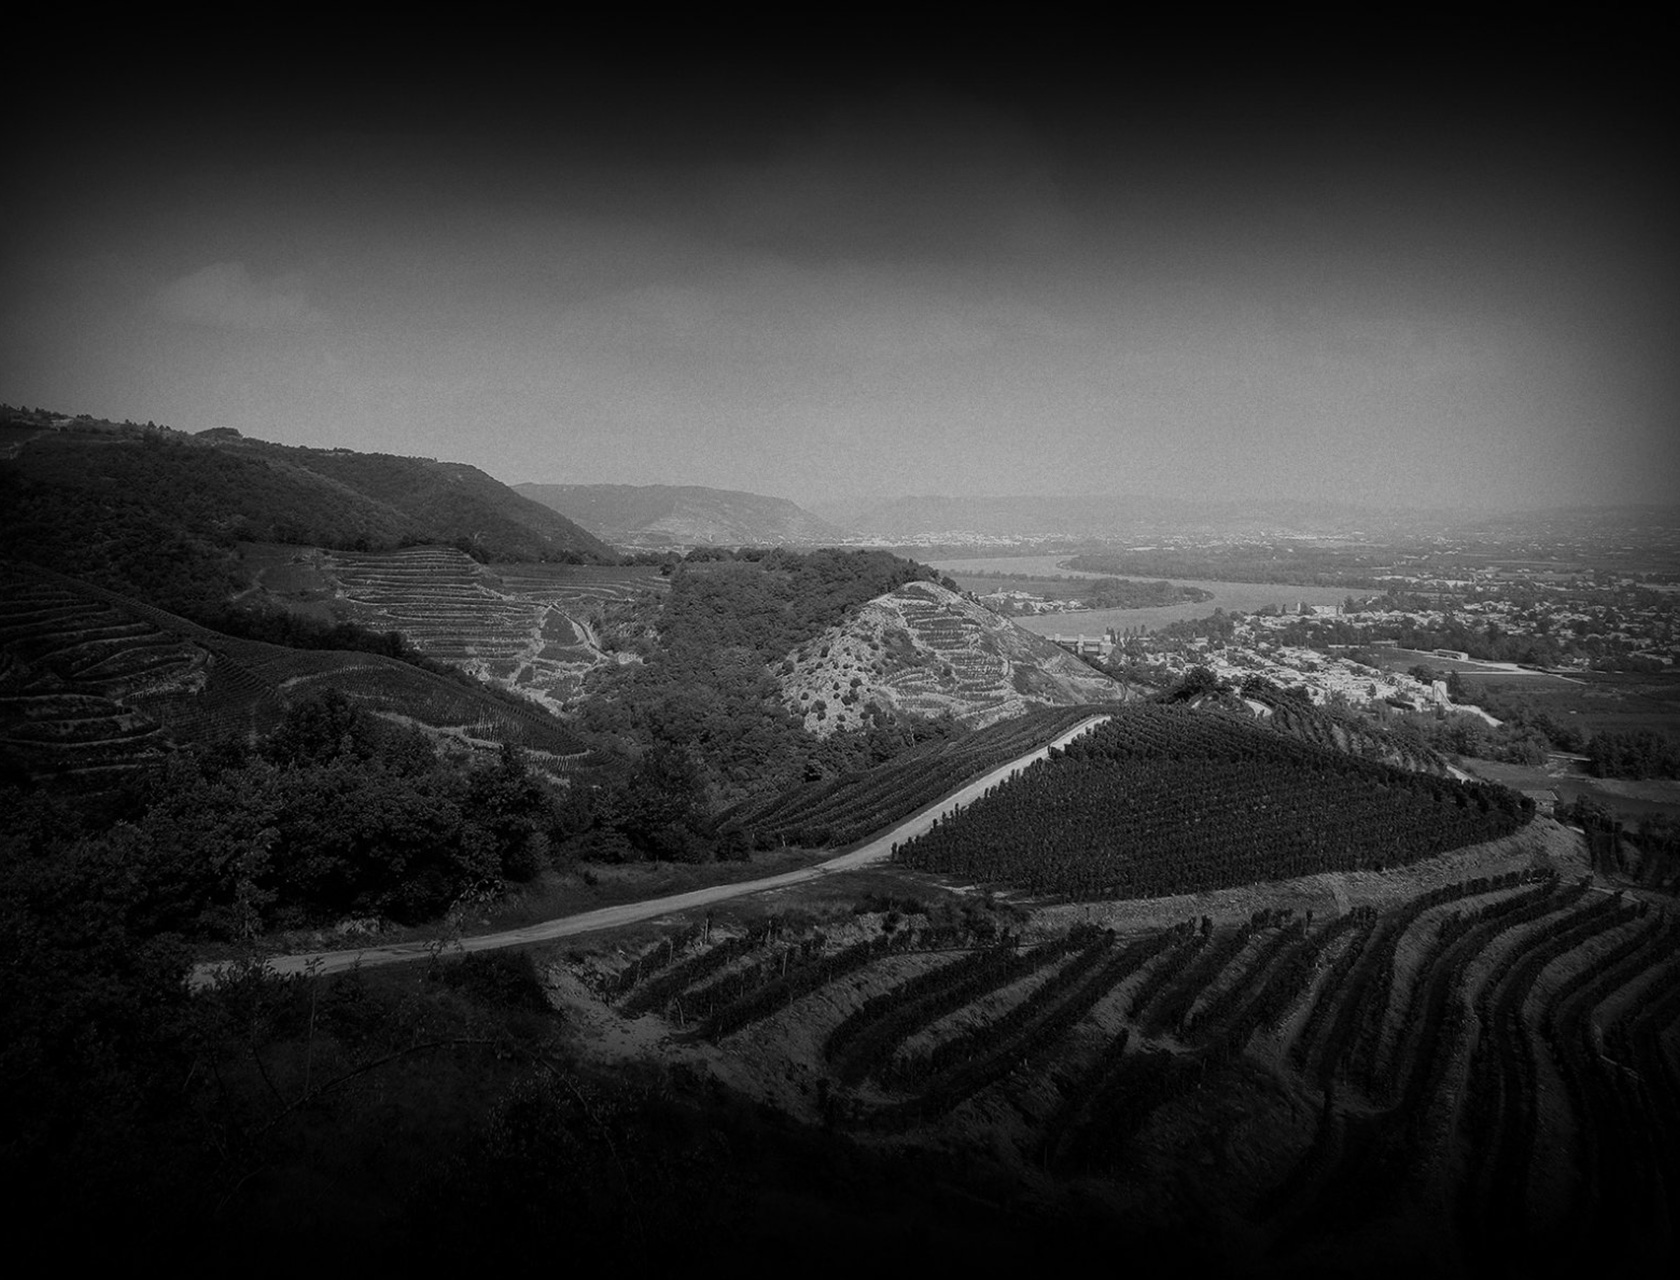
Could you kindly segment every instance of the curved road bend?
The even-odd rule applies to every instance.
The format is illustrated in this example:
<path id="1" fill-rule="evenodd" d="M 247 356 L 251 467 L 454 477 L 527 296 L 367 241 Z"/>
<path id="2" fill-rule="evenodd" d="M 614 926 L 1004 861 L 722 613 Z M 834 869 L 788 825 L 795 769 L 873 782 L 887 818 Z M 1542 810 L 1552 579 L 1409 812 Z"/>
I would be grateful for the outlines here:
<path id="1" fill-rule="evenodd" d="M 451 951 L 474 952 L 547 941 L 612 928 L 728 899 L 807 882 L 827 874 L 850 870 L 889 858 L 893 845 L 928 830 L 934 820 L 970 803 L 991 786 L 1110 718 L 1095 714 L 1048 743 L 977 778 L 938 803 L 869 840 L 859 848 L 810 867 L 750 881 L 720 885 L 654 899 L 616 905 L 506 931 L 458 939 Z M 338 950 L 269 957 L 267 967 L 277 974 L 306 973 L 313 964 L 318 973 L 333 973 L 356 967 L 399 963 L 428 958 L 436 943 L 410 942 L 357 950 Z M 206 985 L 227 963 L 197 965 L 192 974 L 193 986 Z"/>

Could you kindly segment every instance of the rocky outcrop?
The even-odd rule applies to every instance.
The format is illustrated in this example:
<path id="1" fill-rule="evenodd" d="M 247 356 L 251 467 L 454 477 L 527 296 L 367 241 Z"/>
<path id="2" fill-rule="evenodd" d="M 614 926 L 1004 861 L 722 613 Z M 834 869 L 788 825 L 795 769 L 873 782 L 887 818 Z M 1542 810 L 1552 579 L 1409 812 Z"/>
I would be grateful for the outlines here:
<path id="1" fill-rule="evenodd" d="M 949 713 L 960 722 L 977 728 L 1036 707 L 1122 699 L 1124 687 L 1049 641 L 1023 629 L 964 596 L 930 582 L 914 582 L 864 604 L 852 617 L 786 656 L 777 673 L 788 705 L 803 715 L 807 729 L 822 734 L 865 724 L 873 707 L 931 716 Z"/>

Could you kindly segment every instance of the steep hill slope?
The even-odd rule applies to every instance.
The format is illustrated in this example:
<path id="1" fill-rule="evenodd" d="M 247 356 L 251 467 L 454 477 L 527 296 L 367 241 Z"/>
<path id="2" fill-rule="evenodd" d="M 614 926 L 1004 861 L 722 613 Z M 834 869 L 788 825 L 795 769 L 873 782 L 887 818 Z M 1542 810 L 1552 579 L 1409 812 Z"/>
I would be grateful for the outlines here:
<path id="1" fill-rule="evenodd" d="M 698 486 L 563 485 L 525 484 L 513 486 L 518 493 L 561 511 L 602 538 L 620 546 L 650 548 L 664 546 L 760 546 L 832 544 L 844 537 L 843 531 L 785 499 Z"/>
<path id="2" fill-rule="evenodd" d="M 912 582 L 861 606 L 851 617 L 789 653 L 777 673 L 785 700 L 803 717 L 806 728 L 822 735 L 867 724 L 871 702 L 885 709 L 935 717 L 948 713 L 962 723 L 978 728 L 1036 707 L 1120 700 L 1126 689 L 1053 644 L 937 583 Z"/>
<path id="3" fill-rule="evenodd" d="M 61 575 L 0 563 L 0 761 L 11 776 L 92 793 L 120 787 L 161 762 L 177 743 L 210 742 L 272 728 L 291 703 L 335 688 L 360 705 L 463 740 L 510 741 L 551 758 L 580 755 L 585 749 L 563 725 L 540 709 L 376 654 L 298 649 L 223 636 L 175 615 Z"/>
<path id="4" fill-rule="evenodd" d="M 1394 869 L 1315 875 L 1155 901 L 1036 906 L 1026 922 L 914 896 L 875 897 L 805 928 L 783 898 L 780 918 L 736 919 L 727 930 L 692 916 L 638 947 L 553 970 L 554 990 L 606 1064 L 643 1052 L 690 1066 L 823 1129 L 951 1157 L 984 1177 L 985 1202 L 1067 1206 L 1069 1215 L 1021 1230 L 1036 1255 L 1103 1229 L 1146 1262 L 1195 1258 L 1209 1273 L 1251 1275 L 1295 1267 L 1327 1274 L 1484 1274 L 1515 1258 L 1536 1274 L 1612 1251 L 1643 1267 L 1673 1251 L 1663 1188 L 1675 1161 L 1675 917 L 1663 906 L 1590 890 L 1578 837 L 1542 819 L 1522 832 Z M 1211 790 L 1241 811 L 1252 802 L 1217 782 Z M 910 1186 L 926 1186 L 931 1162 L 908 1165 Z"/>
<path id="5" fill-rule="evenodd" d="M 559 712 L 577 698 L 585 675 L 597 665 L 619 660 L 600 649 L 593 620 L 608 603 L 662 594 L 670 585 L 655 567 L 535 564 L 481 565 L 455 548 L 431 546 L 379 552 L 328 551 L 268 544 L 241 547 L 242 564 L 253 580 L 248 602 L 355 623 L 377 632 L 398 631 L 426 656 L 458 666 L 469 673 L 532 698 Z"/>
<path id="6" fill-rule="evenodd" d="M 543 505 L 528 501 L 471 467 L 419 459 L 284 447 L 216 431 L 194 436 L 158 428 L 65 419 L 17 440 L 14 455 L 0 463 L 0 497 L 10 517 L 0 529 L 0 555 L 69 573 L 179 612 L 204 616 L 239 586 L 230 550 L 237 539 L 367 549 L 422 543 L 454 544 L 485 560 L 599 562 L 616 560 L 610 548 Z"/>
<path id="7" fill-rule="evenodd" d="M 421 458 L 331 450 L 291 448 L 249 440 L 223 446 L 269 462 L 289 462 L 383 504 L 404 515 L 415 527 L 431 531 L 436 539 L 473 544 L 487 559 L 609 561 L 616 558 L 611 548 L 550 505 L 536 502 L 469 465 Z"/>

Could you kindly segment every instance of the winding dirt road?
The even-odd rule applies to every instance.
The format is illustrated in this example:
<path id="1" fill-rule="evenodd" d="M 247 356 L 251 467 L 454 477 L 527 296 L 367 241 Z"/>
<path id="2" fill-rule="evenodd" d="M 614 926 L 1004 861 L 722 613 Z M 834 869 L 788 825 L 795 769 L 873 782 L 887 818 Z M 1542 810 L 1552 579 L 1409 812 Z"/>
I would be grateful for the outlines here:
<path id="1" fill-rule="evenodd" d="M 889 858 L 893 845 L 928 830 L 934 821 L 973 801 L 990 787 L 1110 718 L 1095 714 L 1048 743 L 973 780 L 934 805 L 888 829 L 856 849 L 810 867 L 750 881 L 715 886 L 654 899 L 616 905 L 501 932 L 462 938 L 450 946 L 450 951 L 475 952 L 548 941 L 613 928 L 733 898 L 804 883 L 832 873 L 848 871 Z M 271 957 L 266 963 L 270 970 L 279 974 L 310 972 L 325 973 L 426 959 L 433 953 L 436 943 L 410 942 L 356 950 L 336 950 Z M 205 986 L 230 964 L 221 962 L 194 967 L 192 985 Z"/>

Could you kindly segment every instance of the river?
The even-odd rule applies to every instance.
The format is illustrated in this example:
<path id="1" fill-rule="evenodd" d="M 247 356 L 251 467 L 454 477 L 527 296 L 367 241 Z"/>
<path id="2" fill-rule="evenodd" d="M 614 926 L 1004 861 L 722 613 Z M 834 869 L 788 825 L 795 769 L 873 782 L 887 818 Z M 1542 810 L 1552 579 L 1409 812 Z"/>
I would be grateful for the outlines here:
<path id="1" fill-rule="evenodd" d="M 1170 579 L 1175 586 L 1196 587 L 1213 593 L 1213 600 L 1142 608 L 1094 610 L 1018 617 L 1014 620 L 1027 629 L 1043 635 L 1066 634 L 1100 635 L 1109 629 L 1158 628 L 1173 622 L 1205 617 L 1219 607 L 1228 612 L 1250 613 L 1269 606 L 1293 608 L 1300 604 L 1329 605 L 1342 603 L 1348 596 L 1369 594 L 1345 588 Z M 965 575 L 980 573 L 1007 573 L 1043 577 L 1057 576 L 1091 578 L 1116 576 L 1060 568 L 1058 562 L 1072 558 L 1065 553 L 1057 555 L 944 559 L 927 562 L 934 568 L 961 581 Z M 962 583 L 967 589 L 984 590 L 991 586 L 1009 587 L 1008 581 L 974 578 Z"/>

